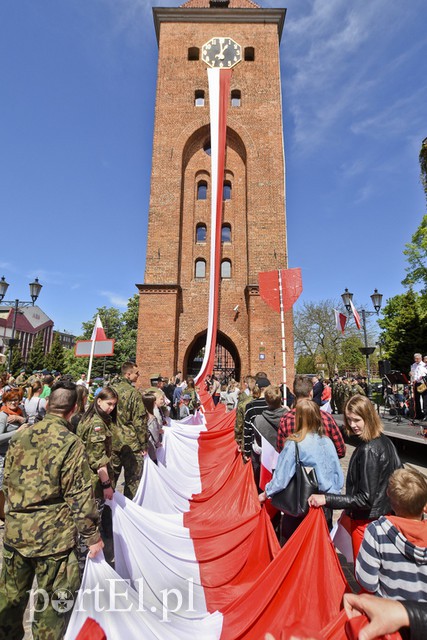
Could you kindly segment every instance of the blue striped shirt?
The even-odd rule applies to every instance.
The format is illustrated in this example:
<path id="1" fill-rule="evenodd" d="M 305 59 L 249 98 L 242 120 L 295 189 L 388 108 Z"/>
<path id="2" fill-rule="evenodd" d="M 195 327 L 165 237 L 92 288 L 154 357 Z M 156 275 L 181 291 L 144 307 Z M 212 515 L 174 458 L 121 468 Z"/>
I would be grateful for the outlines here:
<path id="1" fill-rule="evenodd" d="M 365 589 L 379 596 L 397 600 L 408 600 L 427 601 L 427 548 L 413 545 L 384 515 L 377 520 L 369 524 L 365 531 L 363 542 L 356 560 L 355 575 L 360 585 Z"/>

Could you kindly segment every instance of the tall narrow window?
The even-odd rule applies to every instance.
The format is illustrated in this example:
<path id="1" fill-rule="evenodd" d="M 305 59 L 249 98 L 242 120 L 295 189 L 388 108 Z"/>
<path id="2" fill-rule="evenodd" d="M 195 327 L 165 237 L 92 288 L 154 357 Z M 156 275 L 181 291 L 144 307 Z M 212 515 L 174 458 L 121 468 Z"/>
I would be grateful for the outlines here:
<path id="1" fill-rule="evenodd" d="M 253 47 L 245 47 L 244 52 L 244 60 L 246 61 L 253 62 L 255 59 L 255 51 Z"/>
<path id="2" fill-rule="evenodd" d="M 211 155 L 211 144 L 209 139 L 204 145 L 203 148 L 204 152 L 209 156 Z"/>
<path id="3" fill-rule="evenodd" d="M 224 243 L 231 243 L 231 225 L 229 224 L 224 224 L 223 226 L 222 224 L 221 235 L 221 241 Z"/>
<path id="4" fill-rule="evenodd" d="M 202 180 L 198 182 L 197 187 L 197 199 L 200 200 L 206 200 L 207 198 L 207 182 L 203 180 Z"/>
<path id="5" fill-rule="evenodd" d="M 205 278 L 206 276 L 206 261 L 203 259 L 197 259 L 195 263 L 195 278 L 200 279 Z"/>
<path id="6" fill-rule="evenodd" d="M 223 200 L 231 200 L 232 186 L 230 181 L 226 180 L 223 184 Z"/>
<path id="7" fill-rule="evenodd" d="M 188 50 L 188 60 L 191 61 L 198 61 L 200 56 L 199 48 L 197 47 L 190 47 Z"/>
<path id="8" fill-rule="evenodd" d="M 205 103 L 205 94 L 204 90 L 196 90 L 195 93 L 195 98 L 194 105 L 197 107 L 203 107 Z"/>
<path id="9" fill-rule="evenodd" d="M 202 243 L 206 242 L 207 226 L 203 223 L 198 223 L 196 227 L 196 243 Z"/>
<path id="10" fill-rule="evenodd" d="M 231 106 L 234 107 L 240 107 L 241 105 L 241 91 L 236 89 L 231 91 Z"/>
<path id="11" fill-rule="evenodd" d="M 230 279 L 231 277 L 231 261 L 226 259 L 221 262 L 221 278 L 224 279 Z"/>

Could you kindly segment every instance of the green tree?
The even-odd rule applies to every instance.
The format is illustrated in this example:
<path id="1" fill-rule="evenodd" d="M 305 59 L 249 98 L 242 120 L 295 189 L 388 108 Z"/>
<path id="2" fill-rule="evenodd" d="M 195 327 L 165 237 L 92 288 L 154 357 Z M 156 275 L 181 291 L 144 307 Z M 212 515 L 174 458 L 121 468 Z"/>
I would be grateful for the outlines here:
<path id="1" fill-rule="evenodd" d="M 55 334 L 50 351 L 45 358 L 45 364 L 46 368 L 52 371 L 54 370 L 63 373 L 65 364 L 64 355 L 64 349 L 60 341 L 59 335 Z"/>
<path id="2" fill-rule="evenodd" d="M 365 369 L 366 360 L 364 355 L 360 352 L 360 348 L 364 346 L 362 339 L 356 335 L 350 335 L 342 340 L 341 347 L 341 351 L 339 359 L 339 370 L 348 370 L 354 372 L 358 372 Z"/>
<path id="3" fill-rule="evenodd" d="M 307 368 L 311 367 L 311 373 L 316 372 L 321 367 L 329 377 L 333 376 L 336 370 L 350 370 L 359 369 L 359 366 L 353 366 L 355 362 L 360 362 L 360 358 L 355 353 L 355 349 L 362 345 L 362 332 L 357 329 L 353 321 L 349 320 L 345 330 L 344 336 L 336 328 L 333 308 L 339 308 L 333 300 L 324 300 L 319 302 L 305 302 L 301 308 L 294 314 L 294 328 L 295 350 L 297 361 L 297 372 L 308 373 Z M 375 342 L 372 330 L 369 330 L 369 337 L 370 344 Z"/>
<path id="4" fill-rule="evenodd" d="M 19 345 L 15 345 L 12 350 L 12 354 L 10 372 L 12 376 L 16 377 L 22 367 L 23 362 L 22 353 Z"/>
<path id="5" fill-rule="evenodd" d="M 27 366 L 28 370 L 31 372 L 35 370 L 42 370 L 45 366 L 44 342 L 42 332 L 36 336 L 36 337 L 28 357 Z"/>
<path id="6" fill-rule="evenodd" d="M 419 226 L 413 235 L 411 242 L 405 245 L 404 255 L 407 257 L 408 266 L 406 268 L 407 275 L 402 282 L 405 286 L 411 287 L 416 284 L 421 285 L 423 294 L 427 294 L 427 215 L 424 215 Z M 420 176 L 427 202 L 427 138 L 424 138 L 419 155 L 420 171 Z"/>
<path id="7" fill-rule="evenodd" d="M 423 296 L 410 289 L 406 292 L 395 296 L 389 299 L 383 309 L 383 317 L 378 323 L 383 330 L 382 337 L 384 341 L 384 350 L 391 363 L 392 368 L 403 372 L 407 372 L 413 360 L 413 353 L 423 351 L 427 342 L 427 331 L 426 314 L 423 302 Z"/>
<path id="8" fill-rule="evenodd" d="M 136 357 L 137 330 L 138 326 L 139 300 L 139 295 L 136 294 L 130 298 L 129 297 L 127 309 L 122 315 L 122 322 L 123 322 L 120 340 L 118 346 L 118 353 L 117 358 L 120 364 L 130 360 L 134 361 Z"/>
<path id="9" fill-rule="evenodd" d="M 296 365 L 296 374 L 308 374 L 312 373 L 316 371 L 316 366 L 315 357 L 308 355 L 299 355 Z"/>
<path id="10" fill-rule="evenodd" d="M 406 268 L 407 275 L 402 282 L 403 285 L 410 287 L 419 283 L 422 287 L 422 292 L 427 295 L 427 215 L 424 215 L 422 221 L 412 237 L 412 241 L 405 245 L 404 255 L 406 256 L 408 265 Z"/>
<path id="11" fill-rule="evenodd" d="M 64 367 L 62 372 L 72 376 L 73 380 L 77 381 L 80 377 L 81 373 L 86 373 L 88 368 L 88 358 L 75 357 L 73 349 L 64 349 L 63 353 L 64 359 Z"/>

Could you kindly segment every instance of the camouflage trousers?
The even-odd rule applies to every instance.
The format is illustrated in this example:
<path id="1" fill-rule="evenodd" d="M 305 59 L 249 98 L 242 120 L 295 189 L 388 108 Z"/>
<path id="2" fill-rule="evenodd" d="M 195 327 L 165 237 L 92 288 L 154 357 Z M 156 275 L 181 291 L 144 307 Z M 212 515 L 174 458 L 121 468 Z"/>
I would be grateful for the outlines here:
<path id="1" fill-rule="evenodd" d="M 73 550 L 51 556 L 27 558 L 6 545 L 3 550 L 3 563 L 0 580 L 0 638 L 11 640 L 21 640 L 24 636 L 23 620 L 35 576 L 37 580 L 37 591 L 34 591 L 34 599 L 31 613 L 33 640 L 60 640 L 64 635 L 76 593 L 80 585 L 77 557 Z"/>
<path id="2" fill-rule="evenodd" d="M 116 487 L 122 468 L 124 469 L 124 476 L 125 482 L 124 491 L 124 495 L 130 499 L 133 499 L 137 491 L 142 474 L 144 460 L 144 456 L 139 452 L 135 452 L 127 445 L 123 445 L 120 451 L 113 451 L 111 460 L 115 478 Z"/>

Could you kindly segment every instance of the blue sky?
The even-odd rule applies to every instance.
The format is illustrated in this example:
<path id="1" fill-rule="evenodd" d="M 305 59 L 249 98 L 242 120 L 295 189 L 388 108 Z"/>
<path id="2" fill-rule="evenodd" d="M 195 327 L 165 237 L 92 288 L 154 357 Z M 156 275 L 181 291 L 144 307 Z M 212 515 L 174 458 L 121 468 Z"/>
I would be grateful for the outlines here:
<path id="1" fill-rule="evenodd" d="M 183 2 L 132 0 L 2 0 L 0 7 L 0 213 L 2 224 L 0 271 L 11 285 L 7 297 L 28 299 L 28 282 L 37 275 L 44 286 L 38 303 L 55 322 L 55 328 L 77 333 L 100 305 L 125 307 L 128 298 L 136 292 L 135 283 L 143 282 L 150 179 L 157 51 L 151 6 L 179 6 Z M 370 305 L 370 295 L 376 286 L 387 298 L 402 291 L 405 263 L 402 252 L 425 212 L 425 200 L 419 177 L 418 152 L 427 132 L 427 86 L 425 62 L 427 58 L 427 3 L 423 0 L 409 0 L 405 4 L 379 0 L 285 0 L 259 2 L 263 7 L 288 7 L 281 48 L 286 165 L 289 267 L 302 267 L 304 291 L 300 300 L 338 299 L 345 287 L 354 292 L 356 305 Z"/>

